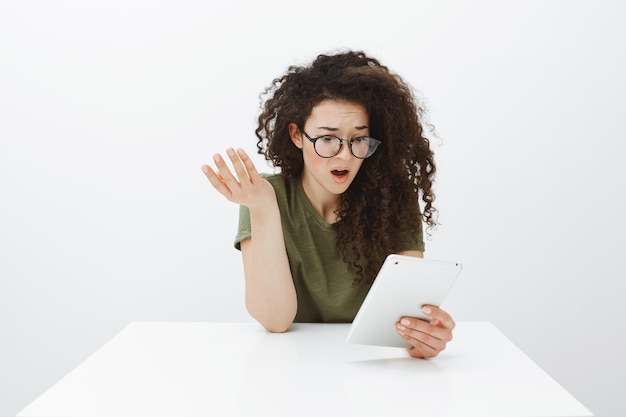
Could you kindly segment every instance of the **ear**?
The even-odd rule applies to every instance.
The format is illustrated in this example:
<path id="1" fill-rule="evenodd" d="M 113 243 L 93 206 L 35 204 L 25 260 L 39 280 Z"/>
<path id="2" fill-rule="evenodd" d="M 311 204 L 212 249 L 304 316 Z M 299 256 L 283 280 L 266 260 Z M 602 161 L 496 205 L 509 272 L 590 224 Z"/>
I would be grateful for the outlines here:
<path id="1" fill-rule="evenodd" d="M 294 144 L 298 149 L 302 149 L 303 148 L 302 139 L 302 135 L 299 129 L 295 123 L 289 123 L 289 134 L 291 139 Z"/>

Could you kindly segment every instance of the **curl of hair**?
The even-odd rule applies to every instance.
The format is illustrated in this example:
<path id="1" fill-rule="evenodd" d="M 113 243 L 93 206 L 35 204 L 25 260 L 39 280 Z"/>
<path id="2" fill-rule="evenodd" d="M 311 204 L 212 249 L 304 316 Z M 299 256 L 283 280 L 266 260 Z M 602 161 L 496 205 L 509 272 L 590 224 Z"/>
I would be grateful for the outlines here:
<path id="1" fill-rule="evenodd" d="M 418 103 L 410 86 L 399 76 L 375 59 L 360 51 L 349 51 L 332 55 L 319 55 L 310 66 L 291 66 L 283 76 L 275 79 L 261 95 L 262 107 L 256 131 L 258 151 L 287 177 L 300 176 L 304 165 L 302 151 L 292 143 L 289 133 L 289 123 L 295 123 L 301 130 L 316 104 L 328 99 L 362 104 L 368 112 L 370 135 L 383 142 L 374 155 L 364 161 L 353 183 L 341 197 L 337 215 L 340 220 L 335 224 L 339 254 L 355 275 L 355 285 L 365 279 L 371 283 L 386 256 L 403 250 L 401 239 L 397 232 L 397 225 L 409 221 L 413 230 L 418 230 L 422 220 L 427 224 L 427 231 L 436 226 L 435 196 L 432 189 L 436 167 L 425 128 L 435 129 L 425 121 L 425 109 Z M 411 215 L 419 212 L 420 194 L 424 205 L 421 217 Z"/>

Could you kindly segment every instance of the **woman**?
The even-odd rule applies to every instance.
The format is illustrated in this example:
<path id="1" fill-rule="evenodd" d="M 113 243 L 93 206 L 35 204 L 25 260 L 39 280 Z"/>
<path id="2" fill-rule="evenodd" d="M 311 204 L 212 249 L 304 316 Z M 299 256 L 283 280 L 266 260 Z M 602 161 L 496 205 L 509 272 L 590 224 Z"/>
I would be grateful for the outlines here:
<path id="1" fill-rule="evenodd" d="M 250 314 L 271 332 L 285 332 L 293 322 L 351 322 L 386 256 L 393 253 L 423 257 L 422 219 L 430 228 L 435 226 L 432 184 L 436 166 L 424 131 L 423 110 L 416 104 L 410 86 L 375 59 L 360 52 L 349 51 L 332 55 L 319 55 L 308 67 L 293 66 L 265 90 L 266 97 L 256 130 L 258 152 L 280 169 L 280 174 L 260 175 L 244 150 L 227 149 L 227 154 L 234 171 L 230 170 L 220 154 L 214 156 L 216 171 L 206 164 L 202 168 L 213 187 L 230 201 L 240 205 L 239 229 L 235 244 L 242 253 L 245 277 L 246 306 Z M 409 354 L 414 357 L 430 358 L 436 356 L 452 338 L 454 322 L 448 313 L 433 306 L 423 306 L 423 312 L 432 318 L 430 322 L 404 316 L 396 325 L 398 333 L 410 343 Z M 420 195 L 424 206 L 423 214 L 418 203 Z"/>

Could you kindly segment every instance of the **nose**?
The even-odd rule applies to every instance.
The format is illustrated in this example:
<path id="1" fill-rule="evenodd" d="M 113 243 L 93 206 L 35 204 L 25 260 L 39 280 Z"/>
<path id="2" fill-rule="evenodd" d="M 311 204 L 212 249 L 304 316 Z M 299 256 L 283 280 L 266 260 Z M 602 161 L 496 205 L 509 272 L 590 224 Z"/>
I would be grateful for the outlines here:
<path id="1" fill-rule="evenodd" d="M 340 150 L 340 151 L 335 157 L 339 159 L 345 160 L 349 160 L 352 156 L 352 154 L 350 148 L 350 144 L 348 141 L 344 141 Z"/>

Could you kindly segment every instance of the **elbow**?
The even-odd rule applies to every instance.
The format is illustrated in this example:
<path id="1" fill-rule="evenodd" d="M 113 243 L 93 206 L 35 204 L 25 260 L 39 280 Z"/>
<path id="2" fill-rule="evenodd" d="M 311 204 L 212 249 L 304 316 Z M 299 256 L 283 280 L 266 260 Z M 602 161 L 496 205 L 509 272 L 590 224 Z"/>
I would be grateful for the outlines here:
<path id="1" fill-rule="evenodd" d="M 290 320 L 270 319 L 252 316 L 269 332 L 272 333 L 284 333 L 288 331 L 290 327 L 293 322 L 293 318 Z"/>
<path id="2" fill-rule="evenodd" d="M 288 323 L 280 325 L 282 324 L 263 325 L 265 329 L 271 333 L 284 333 L 288 330 L 292 323 Z"/>
<path id="3" fill-rule="evenodd" d="M 296 310 L 290 311 L 283 311 L 279 313 L 275 311 L 269 313 L 265 311 L 256 311 L 248 306 L 248 311 L 250 315 L 268 331 L 272 333 L 284 333 L 288 331 L 295 318 Z"/>

